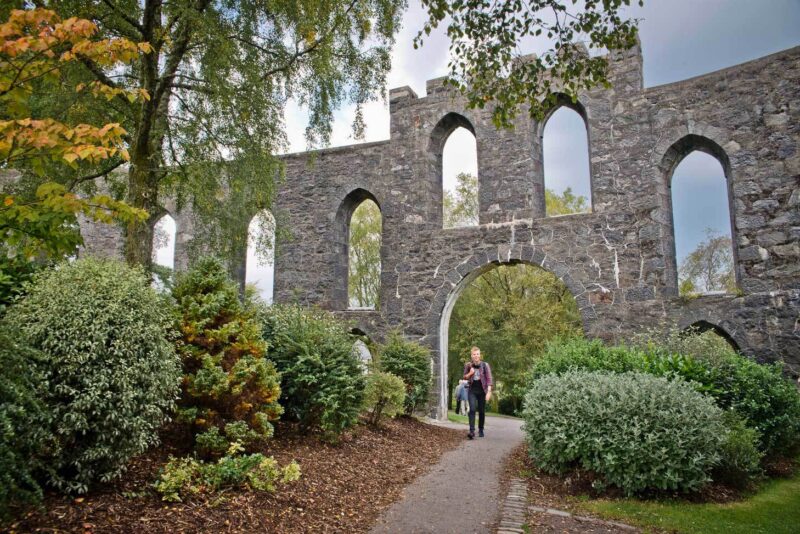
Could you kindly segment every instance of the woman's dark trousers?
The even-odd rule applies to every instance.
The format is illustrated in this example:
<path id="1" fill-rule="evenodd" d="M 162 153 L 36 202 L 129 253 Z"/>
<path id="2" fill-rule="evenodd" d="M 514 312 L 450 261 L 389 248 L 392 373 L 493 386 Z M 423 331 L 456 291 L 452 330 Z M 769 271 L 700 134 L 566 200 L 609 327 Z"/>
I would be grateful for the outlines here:
<path id="1" fill-rule="evenodd" d="M 483 389 L 471 388 L 468 395 L 469 407 L 469 411 L 468 416 L 469 420 L 470 432 L 474 433 L 475 427 L 475 414 L 477 409 L 479 415 L 478 426 L 479 430 L 483 432 L 485 420 L 485 408 L 486 396 Z"/>

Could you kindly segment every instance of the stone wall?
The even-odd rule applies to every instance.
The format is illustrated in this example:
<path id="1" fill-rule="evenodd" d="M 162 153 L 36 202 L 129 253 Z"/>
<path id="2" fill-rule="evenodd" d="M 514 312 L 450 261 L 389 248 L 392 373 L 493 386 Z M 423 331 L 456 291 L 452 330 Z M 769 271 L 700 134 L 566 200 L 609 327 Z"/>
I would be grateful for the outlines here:
<path id="1" fill-rule="evenodd" d="M 501 263 L 526 262 L 544 267 L 562 279 L 578 301 L 586 334 L 610 340 L 620 339 L 641 328 L 667 322 L 713 328 L 731 339 L 743 352 L 763 361 L 784 358 L 796 374 L 800 369 L 800 219 L 800 47 L 682 82 L 643 90 L 641 50 L 637 48 L 610 56 L 612 88 L 581 93 L 577 103 L 560 100 L 584 116 L 588 131 L 592 193 L 592 213 L 545 218 L 541 138 L 546 120 L 537 123 L 521 113 L 513 130 L 495 130 L 487 110 L 470 110 L 438 80 L 429 81 L 425 98 L 406 87 L 390 91 L 391 139 L 385 141 L 286 156 L 287 178 L 275 200 L 275 213 L 293 236 L 276 244 L 275 301 L 298 301 L 334 310 L 371 336 L 382 339 L 388 329 L 400 328 L 406 336 L 432 348 L 437 379 L 435 414 L 443 415 L 446 332 L 451 307 L 466 284 L 488 268 Z M 729 185 L 737 278 L 742 294 L 705 296 L 690 300 L 678 299 L 670 191 L 671 174 L 682 158 L 696 149 L 709 153 L 720 160 Z M 347 248 L 349 218 L 357 204 L 368 197 L 380 206 L 383 218 L 380 310 L 371 311 L 347 310 Z M 460 125 L 475 133 L 478 156 L 480 226 L 442 230 L 441 153 L 448 135 Z"/>

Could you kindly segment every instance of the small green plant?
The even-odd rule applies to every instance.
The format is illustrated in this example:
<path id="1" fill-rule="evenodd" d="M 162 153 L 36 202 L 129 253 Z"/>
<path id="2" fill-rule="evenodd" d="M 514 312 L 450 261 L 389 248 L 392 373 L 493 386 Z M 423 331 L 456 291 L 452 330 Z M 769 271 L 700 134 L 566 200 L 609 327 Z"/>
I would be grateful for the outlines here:
<path id="1" fill-rule="evenodd" d="M 381 370 L 395 375 L 401 378 L 406 386 L 405 409 L 406 414 L 410 415 L 417 409 L 424 407 L 427 401 L 432 381 L 431 368 L 431 355 L 428 349 L 416 343 L 405 340 L 399 332 L 392 332 L 388 337 L 387 342 L 379 348 L 379 365 Z"/>
<path id="2" fill-rule="evenodd" d="M 326 439 L 334 441 L 346 429 L 356 424 L 363 402 L 365 380 L 360 361 L 352 350 L 354 340 L 345 325 L 328 312 L 316 309 L 305 309 L 298 306 L 272 305 L 261 310 L 263 334 L 269 346 L 268 356 L 275 364 L 282 376 L 282 391 L 281 402 L 289 418 L 296 420 L 305 431 L 320 430 Z"/>
<path id="3" fill-rule="evenodd" d="M 32 375 L 40 374 L 44 383 L 40 396 L 55 439 L 44 455 L 48 483 L 61 491 L 83 493 L 94 481 L 108 481 L 121 475 L 130 459 L 158 441 L 157 432 L 175 406 L 181 375 L 179 361 L 174 352 L 171 308 L 170 303 L 157 295 L 143 272 L 117 261 L 88 258 L 62 264 L 36 275 L 25 297 L 9 308 L 4 320 L 11 330 L 18 333 L 19 341 L 42 353 L 42 358 L 28 361 Z"/>
<path id="4" fill-rule="evenodd" d="M 367 375 L 364 399 L 364 410 L 370 410 L 369 423 L 378 426 L 382 417 L 392 418 L 403 411 L 406 392 L 405 384 L 400 378 L 390 373 L 376 371 Z"/>
<path id="5" fill-rule="evenodd" d="M 267 346 L 261 336 L 261 329 L 252 306 L 239 300 L 238 287 L 229 277 L 223 265 L 216 259 L 206 258 L 198 261 L 191 270 L 179 278 L 172 292 L 179 308 L 182 339 L 179 348 L 184 370 L 183 390 L 180 420 L 192 422 L 196 437 L 196 445 L 199 452 L 206 457 L 222 455 L 233 442 L 249 446 L 260 440 L 270 438 L 273 432 L 272 422 L 283 413 L 278 401 L 280 394 L 280 378 L 271 362 L 266 359 Z"/>
<path id="6" fill-rule="evenodd" d="M 710 480 L 709 473 L 719 460 L 719 452 L 725 432 L 722 420 L 722 412 L 711 399 L 696 392 L 689 383 L 633 372 L 617 374 L 602 372 L 568 371 L 561 375 L 548 375 L 534 381 L 526 396 L 523 414 L 529 453 L 534 461 L 545 471 L 559 473 L 577 467 L 597 473 L 601 483 L 615 485 L 629 495 L 648 490 L 669 490 L 688 491 L 697 490 Z"/>
<path id="7" fill-rule="evenodd" d="M 214 492 L 227 488 L 245 488 L 258 491 L 273 492 L 279 483 L 288 483 L 298 480 L 301 474 L 299 466 L 295 461 L 280 469 L 276 460 L 259 453 L 251 454 L 242 454 L 242 446 L 234 442 L 225 455 L 213 462 L 205 462 L 193 457 L 171 458 L 164 468 L 155 484 L 155 488 L 162 496 L 162 500 L 175 502 L 194 495 L 207 492 Z"/>

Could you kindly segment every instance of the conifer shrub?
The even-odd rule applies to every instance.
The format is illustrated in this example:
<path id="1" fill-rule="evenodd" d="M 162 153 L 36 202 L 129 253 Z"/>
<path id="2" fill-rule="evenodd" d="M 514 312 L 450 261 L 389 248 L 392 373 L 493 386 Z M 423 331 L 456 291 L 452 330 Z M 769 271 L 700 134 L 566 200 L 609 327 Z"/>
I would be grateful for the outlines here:
<path id="1" fill-rule="evenodd" d="M 303 431 L 321 431 L 326 439 L 333 440 L 346 429 L 356 424 L 363 403 L 365 380 L 359 358 L 352 350 L 354 341 L 345 324 L 338 320 L 331 313 L 316 309 L 307 309 L 297 306 L 274 305 L 262 308 L 261 317 L 264 337 L 269 345 L 269 357 L 275 364 L 282 376 L 282 392 L 281 401 L 288 419 L 298 421 Z"/>
<path id="2" fill-rule="evenodd" d="M 401 378 L 406 386 L 405 409 L 406 414 L 410 415 L 417 409 L 424 407 L 427 402 L 432 380 L 430 350 L 416 343 L 405 340 L 399 332 L 392 332 L 388 337 L 387 342 L 379 348 L 379 365 L 381 370 L 395 375 Z"/>
<path id="3" fill-rule="evenodd" d="M 11 330 L 19 334 L 19 341 L 40 352 L 43 358 L 27 360 L 32 376 L 41 376 L 44 386 L 39 393 L 54 440 L 44 459 L 47 482 L 59 490 L 70 492 L 85 492 L 93 481 L 107 481 L 121 475 L 130 459 L 157 442 L 157 431 L 174 408 L 179 389 L 180 367 L 173 345 L 172 317 L 169 304 L 151 289 L 148 278 L 140 269 L 133 269 L 118 261 L 87 258 L 59 265 L 54 269 L 37 274 L 25 297 L 9 308 L 5 320 Z"/>
<path id="4" fill-rule="evenodd" d="M 37 477 L 42 470 L 41 458 L 51 443 L 52 438 L 45 408 L 39 397 L 43 385 L 37 365 L 30 364 L 45 358 L 42 354 L 16 341 L 7 326 L 0 325 L 0 421 L 0 518 L 7 518 L 9 503 L 36 503 L 42 498 L 42 492 Z"/>
<path id="5" fill-rule="evenodd" d="M 367 375 L 364 399 L 364 409 L 369 411 L 369 423 L 375 426 L 379 425 L 382 418 L 392 418 L 403 412 L 406 393 L 406 388 L 402 379 L 390 373 L 375 371 Z"/>
<path id="6" fill-rule="evenodd" d="M 278 402 L 281 393 L 280 378 L 273 364 L 266 358 L 267 346 L 261 335 L 261 328 L 257 318 L 257 308 L 250 303 L 240 301 L 238 287 L 230 278 L 221 262 L 213 258 L 203 258 L 197 262 L 191 270 L 179 277 L 172 292 L 178 307 L 181 339 L 178 345 L 184 374 L 180 404 L 180 418 L 192 424 L 197 452 L 206 457 L 218 457 L 224 454 L 234 442 L 246 447 L 273 436 L 273 422 L 283 412 Z"/>
<path id="7" fill-rule="evenodd" d="M 568 371 L 560 375 L 550 374 L 535 380 L 525 398 L 523 416 L 529 454 L 537 465 L 550 473 L 562 473 L 575 467 L 593 472 L 600 477 L 599 485 L 615 485 L 629 495 L 651 490 L 694 491 L 710 480 L 709 474 L 720 458 L 720 448 L 726 434 L 721 411 L 710 398 L 698 393 L 689 383 L 633 372 L 615 374 L 603 372 Z"/>

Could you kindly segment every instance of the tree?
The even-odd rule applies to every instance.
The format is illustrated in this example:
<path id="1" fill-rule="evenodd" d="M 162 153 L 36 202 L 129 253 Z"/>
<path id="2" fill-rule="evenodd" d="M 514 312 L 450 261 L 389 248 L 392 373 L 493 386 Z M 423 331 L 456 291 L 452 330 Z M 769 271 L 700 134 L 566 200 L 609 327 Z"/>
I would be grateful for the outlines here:
<path id="1" fill-rule="evenodd" d="M 679 287 L 681 295 L 722 291 L 732 293 L 737 291 L 734 269 L 731 239 L 727 236 L 719 235 L 709 228 L 706 231 L 706 239 L 699 244 L 693 251 L 688 254 L 681 264 L 679 271 Z"/>
<path id="2" fill-rule="evenodd" d="M 589 211 L 588 203 L 586 197 L 581 195 L 575 196 L 570 187 L 567 187 L 561 195 L 560 195 L 549 189 L 545 190 L 546 215 L 551 216 L 581 213 Z"/>
<path id="3" fill-rule="evenodd" d="M 300 0 L 289 2 L 246 0 L 54 0 L 50 5 L 61 13 L 85 17 L 97 23 L 99 38 L 122 38 L 150 43 L 149 53 L 139 55 L 125 68 L 110 69 L 97 57 L 81 57 L 60 74 L 66 85 L 106 86 L 108 100 L 95 107 L 75 106 L 75 99 L 39 94 L 36 103 L 57 115 L 108 117 L 125 129 L 130 161 L 121 189 L 129 205 L 145 210 L 152 216 L 145 224 L 129 221 L 125 227 L 125 256 L 129 263 L 151 266 L 153 226 L 163 212 L 164 195 L 175 195 L 180 206 L 190 202 L 198 219 L 196 230 L 209 247 L 229 258 L 246 250 L 247 224 L 256 212 L 269 206 L 275 181 L 282 169 L 274 154 L 285 146 L 283 111 L 288 98 L 295 98 L 310 109 L 310 123 L 306 133 L 310 143 L 328 142 L 334 109 L 348 100 L 360 105 L 375 97 L 385 84 L 390 52 L 404 0 Z M 124 95 L 131 91 L 145 91 L 150 98 L 132 102 Z M 355 123 L 357 134 L 363 127 L 363 119 L 358 112 Z M 122 163 L 118 156 L 103 171 Z"/>
<path id="4" fill-rule="evenodd" d="M 630 4 L 631 0 L 586 0 L 580 3 L 561 0 L 510 0 L 499 2 L 492 0 L 421 0 L 430 17 L 415 39 L 414 46 L 420 46 L 433 29 L 446 21 L 450 41 L 449 84 L 464 94 L 471 109 L 491 106 L 494 125 L 509 127 L 521 106 L 528 105 L 531 117 L 541 119 L 546 111 L 556 103 L 556 90 L 575 99 L 580 90 L 608 84 L 606 57 L 589 55 L 577 42 L 585 41 L 590 49 L 628 49 L 635 45 L 637 32 L 636 21 L 623 19 L 622 9 Z M 521 57 L 518 46 L 521 42 L 546 36 L 553 46 L 540 56 Z"/>
<path id="5" fill-rule="evenodd" d="M 373 201 L 363 201 L 353 213 L 350 224 L 348 293 L 350 306 L 376 309 L 379 305 L 380 291 L 381 259 L 380 255 L 382 219 L 379 207 Z"/>
<path id="6" fill-rule="evenodd" d="M 447 228 L 477 225 L 479 220 L 478 178 L 468 173 L 459 173 L 456 177 L 456 187 L 454 192 L 445 190 L 443 202 L 444 210 L 444 227 Z"/>
<path id="7" fill-rule="evenodd" d="M 122 221 L 132 223 L 142 221 L 148 214 L 102 194 L 79 196 L 75 191 L 82 182 L 93 179 L 93 175 L 83 176 L 76 174 L 113 158 L 123 163 L 129 158 L 123 139 L 127 132 L 117 123 L 111 122 L 101 126 L 57 120 L 37 107 L 31 97 L 36 92 L 64 90 L 72 96 L 81 94 L 90 100 L 119 96 L 134 104 L 150 97 L 146 92 L 115 89 L 101 83 L 65 88 L 60 87 L 60 72 L 83 60 L 90 60 L 106 68 L 120 68 L 151 49 L 146 42 L 135 43 L 124 38 L 96 39 L 97 27 L 91 21 L 74 18 L 62 20 L 52 11 L 41 9 L 11 11 L 6 22 L 0 25 L 0 131 L 0 169 L 27 167 L 38 177 L 37 184 L 28 194 L 18 187 L 21 183 L 6 183 L 0 214 L 0 232 L 3 236 L 2 256 L 29 261 L 42 255 L 55 258 L 74 253 L 81 240 L 75 215 L 82 214 L 100 222 Z M 77 173 L 64 185 L 52 180 L 67 168 Z"/>

